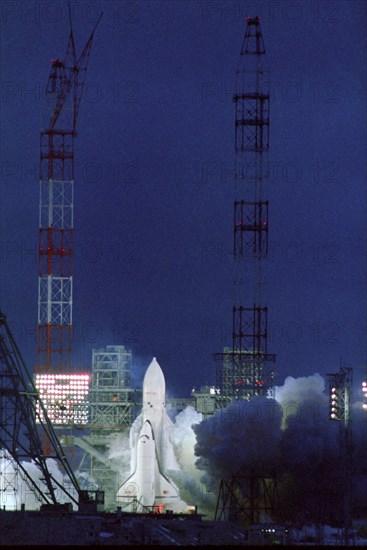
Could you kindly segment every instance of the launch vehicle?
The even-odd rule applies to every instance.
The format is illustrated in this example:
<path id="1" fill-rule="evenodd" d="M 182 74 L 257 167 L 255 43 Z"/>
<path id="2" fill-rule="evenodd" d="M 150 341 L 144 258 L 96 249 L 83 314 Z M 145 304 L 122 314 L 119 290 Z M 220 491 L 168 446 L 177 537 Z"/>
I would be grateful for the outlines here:
<path id="1" fill-rule="evenodd" d="M 131 464 L 132 473 L 118 490 L 117 497 L 123 503 L 136 501 L 136 508 L 138 512 L 148 511 L 155 508 L 159 510 L 170 509 L 179 499 L 179 492 L 176 486 L 165 473 L 170 470 L 177 470 L 178 466 L 170 439 L 170 434 L 173 424 L 166 411 L 165 404 L 165 381 L 163 373 L 156 359 L 154 357 L 145 374 L 143 384 L 143 405 L 141 413 L 134 422 L 130 431 Z"/>

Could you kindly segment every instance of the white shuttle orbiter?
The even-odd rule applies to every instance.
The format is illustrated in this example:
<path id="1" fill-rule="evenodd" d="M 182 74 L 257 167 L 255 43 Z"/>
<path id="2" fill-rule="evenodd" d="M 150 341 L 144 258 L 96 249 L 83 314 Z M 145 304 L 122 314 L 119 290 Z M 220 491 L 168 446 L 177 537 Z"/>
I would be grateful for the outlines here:
<path id="1" fill-rule="evenodd" d="M 165 472 L 170 469 L 178 469 L 172 446 L 169 437 L 173 424 L 165 409 L 165 381 L 163 373 L 157 361 L 154 357 L 145 374 L 143 384 L 143 405 L 142 412 L 134 422 L 130 432 L 130 444 L 132 456 L 132 474 L 123 484 L 118 491 L 117 498 L 127 502 L 136 499 L 138 512 L 144 511 L 155 506 L 162 510 L 180 499 L 177 487 L 167 476 Z"/>

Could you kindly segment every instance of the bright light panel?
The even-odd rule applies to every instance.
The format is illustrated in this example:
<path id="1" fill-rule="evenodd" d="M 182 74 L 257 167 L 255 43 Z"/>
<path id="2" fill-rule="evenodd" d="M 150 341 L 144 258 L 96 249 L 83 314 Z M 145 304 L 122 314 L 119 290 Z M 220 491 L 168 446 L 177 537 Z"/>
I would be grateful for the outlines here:
<path id="1" fill-rule="evenodd" d="M 54 424 L 75 424 L 84 425 L 88 424 L 88 404 L 89 386 L 91 377 L 90 374 L 36 374 L 35 379 L 35 384 L 50 420 Z M 38 402 L 37 405 L 37 412 L 42 420 L 44 419 Z"/>

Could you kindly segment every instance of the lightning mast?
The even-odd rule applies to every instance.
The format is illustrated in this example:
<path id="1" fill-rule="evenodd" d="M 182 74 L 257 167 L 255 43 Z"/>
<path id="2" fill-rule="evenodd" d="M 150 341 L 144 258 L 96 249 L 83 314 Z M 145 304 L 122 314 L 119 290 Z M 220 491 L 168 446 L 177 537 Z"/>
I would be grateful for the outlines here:
<path id="1" fill-rule="evenodd" d="M 38 362 L 36 368 L 36 373 L 71 372 L 72 343 L 73 267 L 74 248 L 73 244 L 74 222 L 74 146 L 77 121 L 94 34 L 102 15 L 101 14 L 80 56 L 76 52 L 69 5 L 70 32 L 65 59 L 51 59 L 51 69 L 45 92 L 46 101 L 49 108 L 46 128 L 40 131 L 40 172 L 38 300 Z"/>
<path id="2" fill-rule="evenodd" d="M 267 346 L 268 336 L 268 309 L 264 302 L 264 263 L 269 253 L 269 202 L 266 196 L 267 167 L 265 159 L 269 149 L 269 81 L 268 74 L 264 67 L 265 48 L 260 26 L 260 17 L 246 17 L 246 29 L 236 76 L 236 89 L 233 99 L 235 106 L 235 151 L 236 155 L 235 186 L 236 195 L 241 193 L 242 198 L 236 197 L 234 202 L 233 233 L 234 279 L 237 305 L 232 307 L 232 348 L 225 348 L 223 353 L 215 353 L 214 357 L 217 362 L 216 377 L 216 384 L 221 394 L 221 405 L 225 406 L 233 399 L 249 399 L 255 395 L 266 395 L 273 384 L 273 371 L 267 368 L 267 362 L 275 362 L 275 355 L 268 352 Z M 243 289 L 245 289 L 247 304 L 243 305 Z"/>
<path id="3" fill-rule="evenodd" d="M 236 76 L 236 89 L 233 99 L 235 106 L 235 187 L 236 197 L 234 201 L 233 232 L 234 279 L 237 305 L 232 307 L 232 347 L 213 355 L 217 362 L 216 384 L 220 391 L 220 406 L 225 406 L 234 399 L 248 400 L 257 395 L 269 395 L 273 385 L 273 371 L 266 366 L 270 362 L 275 362 L 275 354 L 268 353 L 268 312 L 264 297 L 264 264 L 269 252 L 269 202 L 266 195 L 267 166 L 265 159 L 269 149 L 269 76 L 264 67 L 265 48 L 260 27 L 260 17 L 246 17 L 246 29 Z M 263 514 L 271 517 L 275 514 L 277 505 L 277 481 L 270 465 L 266 472 L 256 467 L 251 471 L 242 471 L 221 482 L 218 498 L 215 519 L 219 520 L 231 518 L 236 521 L 251 523 L 261 521 Z"/>

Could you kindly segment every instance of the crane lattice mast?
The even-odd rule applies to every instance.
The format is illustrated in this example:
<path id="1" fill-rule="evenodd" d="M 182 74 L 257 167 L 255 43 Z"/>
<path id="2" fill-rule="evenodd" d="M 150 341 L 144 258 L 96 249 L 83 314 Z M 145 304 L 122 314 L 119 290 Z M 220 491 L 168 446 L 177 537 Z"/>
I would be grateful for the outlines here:
<path id="1" fill-rule="evenodd" d="M 46 129 L 41 130 L 40 141 L 40 182 L 39 229 L 38 318 L 38 363 L 36 369 L 37 373 L 64 372 L 71 372 L 72 342 L 72 329 L 74 233 L 74 178 L 75 162 L 74 147 L 77 122 L 94 34 L 102 15 L 99 18 L 80 56 L 76 52 L 69 5 L 70 31 L 65 60 L 53 59 L 45 93 L 46 102 L 50 109 L 48 113 Z"/>

